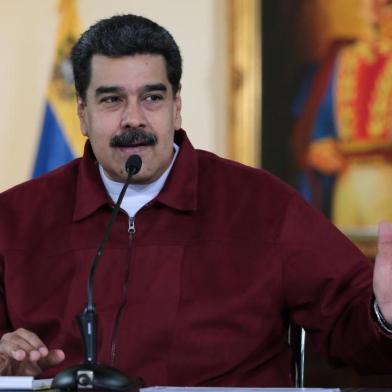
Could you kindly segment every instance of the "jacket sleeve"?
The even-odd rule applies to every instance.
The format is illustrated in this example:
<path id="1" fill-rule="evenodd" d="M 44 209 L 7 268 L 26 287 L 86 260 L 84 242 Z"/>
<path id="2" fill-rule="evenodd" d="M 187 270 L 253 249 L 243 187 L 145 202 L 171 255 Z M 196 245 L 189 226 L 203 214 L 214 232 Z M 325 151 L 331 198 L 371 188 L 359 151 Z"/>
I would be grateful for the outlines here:
<path id="1" fill-rule="evenodd" d="M 11 328 L 8 315 L 6 301 L 6 297 L 4 281 L 4 259 L 2 255 L 0 255 L 0 338 L 4 333 L 8 332 L 12 329 Z"/>
<path id="2" fill-rule="evenodd" d="M 364 256 L 347 238 L 318 212 L 309 207 L 300 197 L 294 195 L 286 212 L 279 237 L 282 246 L 286 251 L 282 267 L 282 277 L 285 301 L 292 318 L 298 324 L 304 327 L 311 341 L 322 354 L 331 362 L 337 365 L 349 364 L 362 373 L 384 373 L 392 371 L 392 339 L 384 333 L 374 318 L 372 307 L 374 297 L 372 287 L 373 263 Z"/>

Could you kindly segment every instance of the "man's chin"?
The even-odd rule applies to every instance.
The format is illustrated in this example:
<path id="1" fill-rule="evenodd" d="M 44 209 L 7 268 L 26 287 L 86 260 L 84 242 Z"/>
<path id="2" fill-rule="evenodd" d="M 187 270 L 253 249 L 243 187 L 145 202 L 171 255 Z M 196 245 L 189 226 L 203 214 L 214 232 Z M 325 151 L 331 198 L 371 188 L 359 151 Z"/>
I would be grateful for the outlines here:
<path id="1" fill-rule="evenodd" d="M 130 184 L 144 185 L 152 182 L 155 181 L 148 176 L 146 176 L 142 173 L 139 173 L 131 177 L 130 182 Z"/>

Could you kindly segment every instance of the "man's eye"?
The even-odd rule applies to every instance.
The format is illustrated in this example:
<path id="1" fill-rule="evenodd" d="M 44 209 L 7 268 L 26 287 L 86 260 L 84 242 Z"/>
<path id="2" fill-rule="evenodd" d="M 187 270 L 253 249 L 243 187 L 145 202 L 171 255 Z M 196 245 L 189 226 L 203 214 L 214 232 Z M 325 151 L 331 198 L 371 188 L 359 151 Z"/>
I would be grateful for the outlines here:
<path id="1" fill-rule="evenodd" d="M 156 102 L 154 101 L 159 101 L 163 100 L 163 96 L 159 94 L 150 94 L 152 95 L 149 95 L 145 98 L 147 101 L 151 101 Z"/>
<path id="2" fill-rule="evenodd" d="M 115 103 L 120 101 L 120 97 L 116 96 L 106 96 L 101 98 L 100 102 L 105 103 Z"/>

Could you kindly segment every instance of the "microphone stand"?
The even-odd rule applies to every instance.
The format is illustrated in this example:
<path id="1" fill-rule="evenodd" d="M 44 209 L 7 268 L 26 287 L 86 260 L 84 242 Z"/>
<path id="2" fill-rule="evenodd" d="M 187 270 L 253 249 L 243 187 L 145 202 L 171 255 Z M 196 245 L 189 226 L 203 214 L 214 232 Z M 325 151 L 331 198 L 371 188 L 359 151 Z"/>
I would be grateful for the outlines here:
<path id="1" fill-rule="evenodd" d="M 97 389 L 115 391 L 127 391 L 133 389 L 138 389 L 144 386 L 143 380 L 139 378 L 130 381 L 125 374 L 114 368 L 97 362 L 96 354 L 97 342 L 97 314 L 93 298 L 94 278 L 98 263 L 110 234 L 111 228 L 119 212 L 120 206 L 132 176 L 139 172 L 142 164 L 141 158 L 137 155 L 131 155 L 126 162 L 126 169 L 128 176 L 114 207 L 110 218 L 105 228 L 103 236 L 99 245 L 94 259 L 92 260 L 87 289 L 87 303 L 83 312 L 77 318 L 82 337 L 84 349 L 84 363 L 74 366 L 63 371 L 56 375 L 50 388 L 62 390 L 93 389 Z"/>

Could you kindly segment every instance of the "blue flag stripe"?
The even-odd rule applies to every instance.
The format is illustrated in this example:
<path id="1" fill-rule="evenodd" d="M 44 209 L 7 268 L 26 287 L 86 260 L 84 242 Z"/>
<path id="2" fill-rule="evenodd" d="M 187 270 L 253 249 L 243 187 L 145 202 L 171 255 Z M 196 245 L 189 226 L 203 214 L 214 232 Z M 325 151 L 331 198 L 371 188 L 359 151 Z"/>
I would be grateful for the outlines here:
<path id="1" fill-rule="evenodd" d="M 49 103 L 46 103 L 43 127 L 34 168 L 33 173 L 34 178 L 58 167 L 74 158 L 74 155 L 65 137 L 62 129 Z"/>

